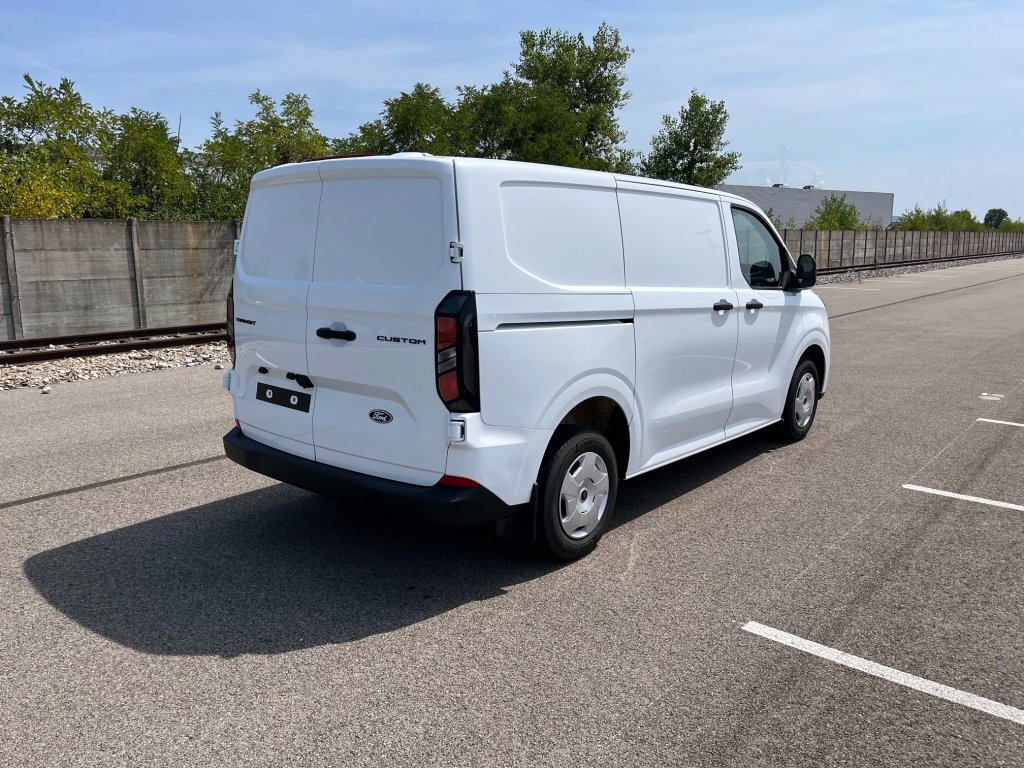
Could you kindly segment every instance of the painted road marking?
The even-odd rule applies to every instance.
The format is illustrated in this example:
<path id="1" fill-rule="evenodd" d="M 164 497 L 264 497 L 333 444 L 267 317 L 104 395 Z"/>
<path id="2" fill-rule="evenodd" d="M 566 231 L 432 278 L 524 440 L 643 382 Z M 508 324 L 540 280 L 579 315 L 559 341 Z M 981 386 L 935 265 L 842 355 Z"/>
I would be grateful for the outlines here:
<path id="1" fill-rule="evenodd" d="M 977 421 L 981 422 L 1004 425 L 1024 428 L 1024 423 L 1018 423 L 1014 422 L 991 419 L 983 418 L 978 418 Z"/>
<path id="2" fill-rule="evenodd" d="M 967 495 L 909 484 L 901 485 L 904 489 L 972 502 L 976 503 L 1024 512 L 1024 505 L 1005 502 Z"/>
<path id="3" fill-rule="evenodd" d="M 981 399 L 998 401 L 1004 398 L 1004 394 L 988 393 L 982 393 L 978 396 Z"/>
<path id="4" fill-rule="evenodd" d="M 742 626 L 743 630 L 804 652 L 891 682 L 1019 724 L 1024 726 L 1024 710 L 938 683 L 840 651 L 752 621 Z"/>

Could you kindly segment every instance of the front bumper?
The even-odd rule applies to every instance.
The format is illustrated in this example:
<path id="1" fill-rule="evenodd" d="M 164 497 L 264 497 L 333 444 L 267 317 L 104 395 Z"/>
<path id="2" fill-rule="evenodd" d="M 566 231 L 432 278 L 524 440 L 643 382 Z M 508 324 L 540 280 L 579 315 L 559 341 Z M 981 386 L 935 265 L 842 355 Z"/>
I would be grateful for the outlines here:
<path id="1" fill-rule="evenodd" d="M 239 427 L 235 427 L 222 438 L 227 457 L 244 467 L 289 484 L 359 505 L 385 505 L 410 511 L 430 521 L 445 525 L 461 526 L 510 517 L 526 509 L 530 505 L 508 506 L 486 488 L 455 488 L 437 485 L 421 486 L 363 474 L 302 458 L 263 444 L 244 435 Z"/>

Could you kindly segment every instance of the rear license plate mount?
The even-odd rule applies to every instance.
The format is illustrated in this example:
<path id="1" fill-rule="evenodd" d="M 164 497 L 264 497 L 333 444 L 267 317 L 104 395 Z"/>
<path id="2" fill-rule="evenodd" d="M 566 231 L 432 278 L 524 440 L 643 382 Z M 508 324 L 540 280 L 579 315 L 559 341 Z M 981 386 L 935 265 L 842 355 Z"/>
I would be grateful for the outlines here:
<path id="1" fill-rule="evenodd" d="M 308 413 L 311 405 L 311 394 L 296 391 L 277 385 L 262 381 L 257 381 L 256 400 Z"/>

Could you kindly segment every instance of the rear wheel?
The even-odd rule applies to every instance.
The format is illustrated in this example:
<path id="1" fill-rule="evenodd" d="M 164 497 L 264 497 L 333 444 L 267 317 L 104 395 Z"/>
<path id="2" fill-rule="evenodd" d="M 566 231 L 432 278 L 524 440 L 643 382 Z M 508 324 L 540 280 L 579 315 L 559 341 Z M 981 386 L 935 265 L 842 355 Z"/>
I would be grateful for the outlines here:
<path id="1" fill-rule="evenodd" d="M 540 474 L 538 506 L 539 519 L 538 544 L 544 553 L 563 560 L 574 560 L 591 552 L 607 528 L 615 504 L 618 481 L 618 471 L 614 452 L 606 437 L 595 431 L 578 429 L 561 433 L 561 442 L 551 450 Z"/>
<path id="2" fill-rule="evenodd" d="M 802 440 L 810 430 L 816 414 L 817 398 L 819 388 L 818 369 L 811 360 L 803 360 L 797 367 L 792 377 L 782 418 L 782 430 L 784 437 L 792 441 Z"/>

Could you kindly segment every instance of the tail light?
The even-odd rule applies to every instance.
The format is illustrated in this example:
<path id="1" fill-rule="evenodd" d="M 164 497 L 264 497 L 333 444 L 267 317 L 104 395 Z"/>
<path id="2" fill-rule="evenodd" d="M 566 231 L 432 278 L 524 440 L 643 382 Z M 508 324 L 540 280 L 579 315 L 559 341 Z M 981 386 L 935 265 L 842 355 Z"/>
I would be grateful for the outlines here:
<path id="1" fill-rule="evenodd" d="M 233 368 L 235 364 L 235 342 L 234 319 L 233 282 L 232 282 L 226 300 L 226 325 L 227 345 L 231 358 Z"/>
<path id="2" fill-rule="evenodd" d="M 440 303 L 435 313 L 436 386 L 440 398 L 452 412 L 475 412 L 480 410 L 475 294 L 467 291 L 452 291 Z"/>

